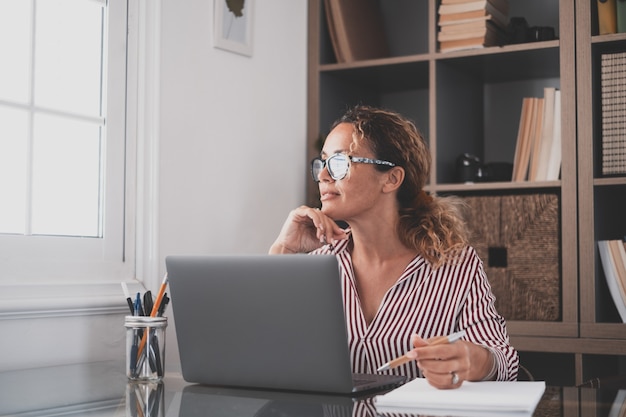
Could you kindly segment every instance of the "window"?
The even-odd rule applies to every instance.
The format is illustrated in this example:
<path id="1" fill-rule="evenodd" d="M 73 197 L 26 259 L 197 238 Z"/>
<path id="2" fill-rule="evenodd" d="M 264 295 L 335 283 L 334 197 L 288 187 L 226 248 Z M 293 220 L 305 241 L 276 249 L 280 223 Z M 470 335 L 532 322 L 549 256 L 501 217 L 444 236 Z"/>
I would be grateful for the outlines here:
<path id="1" fill-rule="evenodd" d="M 0 279 L 2 283 L 121 280 L 132 276 L 134 268 L 134 221 L 131 184 L 135 182 L 133 164 L 127 157 L 135 145 L 132 135 L 127 135 L 127 53 L 133 51 L 126 44 L 133 34 L 127 35 L 129 9 L 126 1 L 86 0 L 1 0 L 0 5 L 0 53 L 3 57 L 0 69 L 0 196 Z"/>

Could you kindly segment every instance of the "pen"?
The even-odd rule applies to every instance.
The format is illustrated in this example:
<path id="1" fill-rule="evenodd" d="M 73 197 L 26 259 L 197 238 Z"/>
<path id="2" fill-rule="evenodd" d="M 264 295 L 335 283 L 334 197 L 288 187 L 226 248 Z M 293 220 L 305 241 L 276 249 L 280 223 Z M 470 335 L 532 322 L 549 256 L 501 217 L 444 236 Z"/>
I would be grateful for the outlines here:
<path id="1" fill-rule="evenodd" d="M 446 336 L 442 336 L 429 339 L 429 345 L 437 345 L 441 344 L 452 343 L 461 338 L 465 335 L 465 330 L 460 331 Z M 378 372 L 387 370 L 395 368 L 412 360 L 405 355 L 403 355 L 388 362 L 377 369 Z"/>
<path id="2" fill-rule="evenodd" d="M 160 318 L 163 315 L 168 303 L 169 303 L 170 299 L 167 294 L 168 293 L 165 293 L 157 314 Z"/>
<path id="3" fill-rule="evenodd" d="M 156 371 L 158 376 L 163 376 L 163 372 L 162 365 L 159 348 L 158 340 L 153 333 L 151 338 L 149 351 L 149 355 L 150 365 L 153 372 Z"/>
<path id="4" fill-rule="evenodd" d="M 151 311 L 153 307 L 153 302 L 151 293 L 150 289 L 144 293 L 143 299 L 143 303 L 145 312 Z"/>
<path id="5" fill-rule="evenodd" d="M 134 308 L 134 315 L 136 316 L 140 316 L 141 306 L 141 302 L 140 293 L 138 292 L 136 296 Z"/>
<path id="6" fill-rule="evenodd" d="M 129 307 L 131 315 L 134 315 L 134 307 L 133 302 L 130 296 L 127 285 L 125 282 L 122 282 L 121 285 L 126 298 L 127 303 Z"/>

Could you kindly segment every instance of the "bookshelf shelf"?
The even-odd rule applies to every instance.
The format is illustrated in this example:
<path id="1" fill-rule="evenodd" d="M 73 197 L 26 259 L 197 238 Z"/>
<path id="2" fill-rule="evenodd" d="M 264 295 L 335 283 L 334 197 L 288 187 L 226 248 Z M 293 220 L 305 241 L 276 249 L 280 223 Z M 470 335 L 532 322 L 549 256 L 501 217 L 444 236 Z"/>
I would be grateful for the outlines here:
<path id="1" fill-rule="evenodd" d="M 605 355 L 620 358 L 626 345 L 626 324 L 620 323 L 599 264 L 597 242 L 626 232 L 626 177 L 601 177 L 596 163 L 598 148 L 597 58 L 603 51 L 626 50 L 626 34 L 598 35 L 596 0 L 509 0 L 509 17 L 524 17 L 530 26 L 549 26 L 554 28 L 558 39 L 553 40 L 439 53 L 437 15 L 440 0 L 378 2 L 389 46 L 389 57 L 342 63 L 336 61 L 328 30 L 323 0 L 309 0 L 309 14 L 308 161 L 319 153 L 319 138 L 325 136 L 332 121 L 348 106 L 357 102 L 391 108 L 412 118 L 428 140 L 433 160 L 431 176 L 427 190 L 435 193 L 474 197 L 553 195 L 558 199 L 559 310 L 557 319 L 548 321 L 507 319 L 512 340 L 520 343 L 519 349 L 532 353 L 528 367 L 535 365 L 549 375 L 552 362 L 571 365 L 575 369 L 566 383 L 581 383 Z M 460 183 L 455 172 L 456 157 L 464 151 L 478 156 L 484 162 L 513 162 L 522 100 L 525 96 L 542 96 L 545 87 L 556 87 L 561 93 L 562 161 L 560 179 L 555 181 L 492 182 Z M 318 205 L 317 186 L 308 181 L 307 204 Z"/>
<path id="2" fill-rule="evenodd" d="M 443 192 L 448 193 L 461 192 L 475 192 L 495 190 L 534 190 L 539 192 L 549 190 L 560 190 L 561 182 L 557 181 L 531 182 L 526 181 L 522 182 L 493 182 L 453 184 L 440 184 L 428 187 L 428 192 Z"/>
<path id="3" fill-rule="evenodd" d="M 596 35 L 591 37 L 591 43 L 596 44 L 608 43 L 615 42 L 626 41 L 626 33 L 614 33 L 616 34 Z"/>
<path id="4" fill-rule="evenodd" d="M 605 339 L 615 339 L 624 342 L 626 339 L 626 323 L 595 323 L 593 324 L 581 323 L 581 336 L 587 338 L 596 338 L 601 341 Z"/>
<path id="5" fill-rule="evenodd" d="M 378 67 L 418 63 L 423 62 L 428 62 L 431 57 L 429 54 L 416 54 L 418 55 L 413 55 L 398 57 L 379 58 L 377 59 L 339 63 L 331 63 L 321 64 L 319 68 L 322 71 L 344 70 L 360 68 L 373 68 Z"/>
<path id="6" fill-rule="evenodd" d="M 619 185 L 625 186 L 626 184 L 626 176 L 622 177 L 614 177 L 598 178 L 594 179 L 593 185 L 596 186 L 621 186 Z"/>
<path id="7" fill-rule="evenodd" d="M 559 48 L 559 40 L 552 40 L 550 41 L 535 42 L 498 46 L 494 46 L 478 49 L 473 49 L 445 52 L 436 52 L 436 56 L 442 59 L 448 57 L 476 56 L 479 55 L 494 55 L 502 53 L 508 53 L 548 49 Z"/>

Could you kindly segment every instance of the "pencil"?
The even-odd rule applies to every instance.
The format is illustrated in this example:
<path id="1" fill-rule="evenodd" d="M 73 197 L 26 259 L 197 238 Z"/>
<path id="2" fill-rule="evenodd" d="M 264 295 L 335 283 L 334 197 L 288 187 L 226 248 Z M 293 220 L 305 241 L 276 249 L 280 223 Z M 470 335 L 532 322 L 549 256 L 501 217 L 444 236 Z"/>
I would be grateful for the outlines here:
<path id="1" fill-rule="evenodd" d="M 460 331 L 446 336 L 441 336 L 429 339 L 429 345 L 437 345 L 441 344 L 452 343 L 461 338 L 465 335 L 465 330 Z M 379 372 L 395 368 L 408 362 L 414 360 L 404 355 L 387 362 L 376 370 Z"/>
<path id="2" fill-rule="evenodd" d="M 158 293 L 151 312 L 150 316 L 152 317 L 156 317 L 161 303 L 163 299 L 167 285 L 168 276 L 166 272 Z"/>

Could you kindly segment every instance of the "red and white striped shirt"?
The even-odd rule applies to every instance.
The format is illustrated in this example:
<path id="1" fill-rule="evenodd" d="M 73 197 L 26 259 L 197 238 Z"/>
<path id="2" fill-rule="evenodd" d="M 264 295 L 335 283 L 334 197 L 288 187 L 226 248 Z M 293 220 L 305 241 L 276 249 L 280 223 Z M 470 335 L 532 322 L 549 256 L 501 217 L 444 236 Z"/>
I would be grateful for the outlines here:
<path id="1" fill-rule="evenodd" d="M 494 304 L 495 298 L 483 268 L 482 262 L 472 247 L 467 247 L 458 261 L 433 269 L 427 261 L 419 255 L 411 261 L 396 283 L 387 291 L 372 322 L 368 326 L 361 309 L 350 252 L 347 248 L 349 240 L 338 243 L 335 247 L 327 245 L 311 253 L 316 254 L 335 254 L 338 258 L 341 275 L 344 304 L 353 371 L 359 373 L 376 373 L 377 368 L 412 349 L 410 341 L 412 333 L 426 339 L 463 330 L 467 331 L 464 339 L 492 350 L 497 363 L 497 380 L 516 380 L 518 371 L 519 359 L 516 350 L 510 345 L 504 318 L 497 313 Z M 416 363 L 412 361 L 385 373 L 400 374 L 412 379 L 420 376 Z"/>

